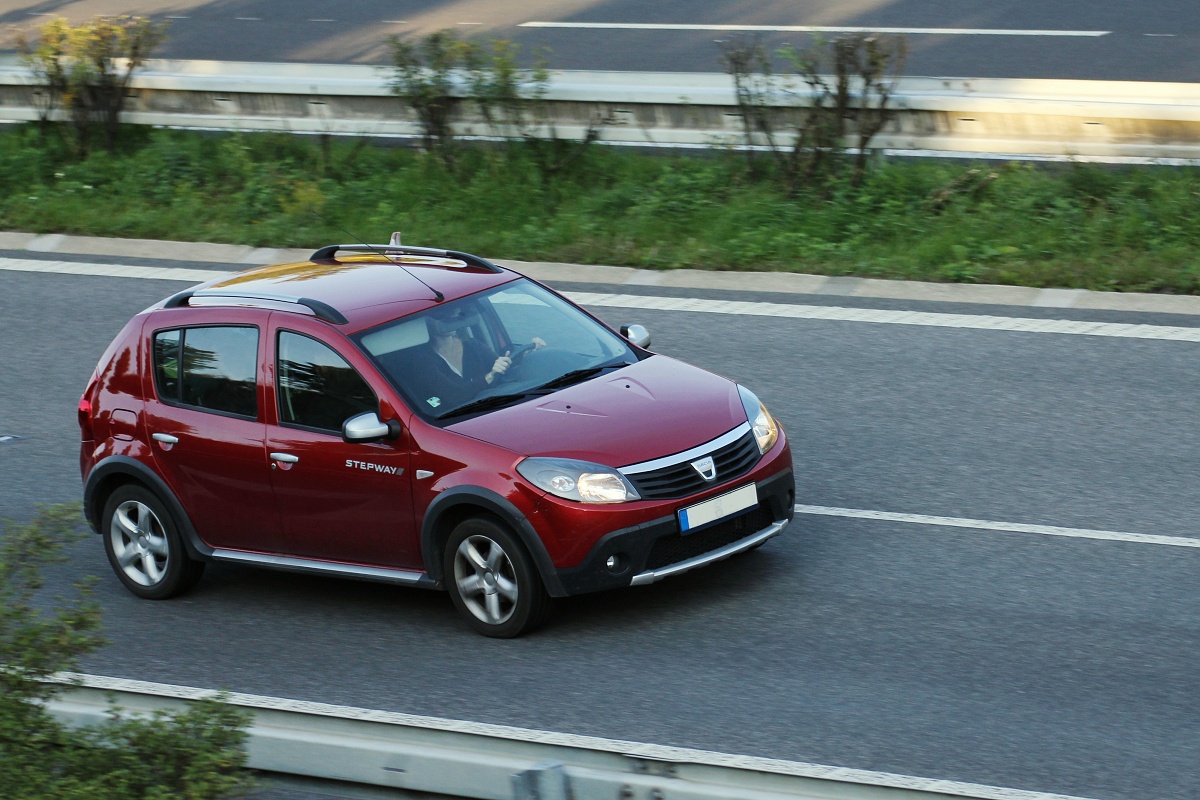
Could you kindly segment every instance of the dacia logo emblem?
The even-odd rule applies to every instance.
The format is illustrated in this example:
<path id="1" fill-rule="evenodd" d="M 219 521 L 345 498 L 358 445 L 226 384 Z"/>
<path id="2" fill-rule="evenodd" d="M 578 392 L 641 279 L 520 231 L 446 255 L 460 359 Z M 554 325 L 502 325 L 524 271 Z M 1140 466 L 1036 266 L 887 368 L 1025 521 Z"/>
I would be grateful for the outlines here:
<path id="1" fill-rule="evenodd" d="M 691 462 L 691 466 L 707 481 L 712 481 L 716 476 L 716 469 L 713 457 L 709 456 L 698 460 Z"/>

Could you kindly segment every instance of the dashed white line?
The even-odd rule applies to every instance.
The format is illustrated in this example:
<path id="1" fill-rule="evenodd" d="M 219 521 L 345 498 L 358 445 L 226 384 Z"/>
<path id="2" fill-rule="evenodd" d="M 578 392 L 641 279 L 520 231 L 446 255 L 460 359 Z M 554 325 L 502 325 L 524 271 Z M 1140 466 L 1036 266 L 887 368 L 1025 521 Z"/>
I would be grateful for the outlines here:
<path id="1" fill-rule="evenodd" d="M 1164 33 L 1145 33 L 1142 35 L 1149 37 L 1154 37 L 1173 38 L 1177 36 L 1176 34 Z"/>
<path id="2" fill-rule="evenodd" d="M 320 18 L 308 19 L 309 22 L 320 23 L 333 23 L 338 21 L 336 19 Z"/>
<path id="3" fill-rule="evenodd" d="M 789 25 L 701 24 L 647 23 L 555 22 L 551 21 L 532 21 L 521 23 L 519 27 L 609 30 L 700 31 L 830 33 L 879 33 L 945 35 L 1074 37 L 1098 37 L 1109 35 L 1110 31 L 954 28 L 823 26 Z"/>
<path id="4" fill-rule="evenodd" d="M 804 505 L 795 505 L 796 512 L 802 514 L 860 519 L 1016 533 L 1157 545 L 1200 549 L 1200 538 L 1155 535 L 1019 523 L 889 512 L 870 510 Z"/>
<path id="5" fill-rule="evenodd" d="M 235 19 L 238 21 L 262 21 L 263 18 L 257 17 L 236 17 Z"/>

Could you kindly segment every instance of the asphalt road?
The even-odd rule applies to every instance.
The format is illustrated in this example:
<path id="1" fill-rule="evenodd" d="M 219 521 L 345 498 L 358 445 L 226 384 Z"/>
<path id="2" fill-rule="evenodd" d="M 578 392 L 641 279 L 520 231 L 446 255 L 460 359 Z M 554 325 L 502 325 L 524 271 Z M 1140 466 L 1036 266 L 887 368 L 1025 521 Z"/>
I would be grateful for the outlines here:
<path id="1" fill-rule="evenodd" d="M 81 575 L 95 574 L 111 645 L 87 660 L 88 672 L 940 778 L 1116 800 L 1200 797 L 1200 549 L 832 517 L 800 515 L 793 529 L 755 553 L 649 587 L 570 599 L 544 631 L 518 641 L 492 641 L 467 632 L 443 594 L 224 566 L 211 567 L 196 591 L 173 602 L 141 602 L 124 591 L 106 566 L 99 541 L 89 537 L 51 577 L 56 592 Z M 1200 382 L 1196 343 L 665 312 L 604 311 L 606 319 L 650 326 L 657 350 L 721 372 L 754 387 L 792 436 L 801 504 L 1196 538 L 1200 509 L 1194 402 Z M 28 519 L 34 502 L 77 498 L 75 403 L 95 359 L 128 316 L 180 286 L 173 282 L 0 272 L 0 433 L 29 437 L 0 445 L 0 516 Z M 964 308 L 836 298 L 837 304 L 1195 325 L 1195 318 L 1018 308 Z M 777 298 L 677 290 L 675 294 Z M 784 299 L 829 305 L 831 297 Z"/>
<path id="2" fill-rule="evenodd" d="M 329 0 L 36 0 L 0 1 L 0 24 L 27 27 L 54 13 L 81 20 L 96 14 L 144 14 L 171 22 L 170 38 L 158 55 L 186 59 L 317 62 L 387 62 L 385 40 L 388 35 L 420 35 L 446 27 L 479 37 L 511 39 L 527 47 L 548 47 L 553 68 L 649 71 L 720 71 L 717 42 L 739 34 L 729 30 L 633 30 L 612 25 L 759 25 L 766 45 L 807 44 L 811 33 L 770 29 L 800 26 L 918 29 L 910 35 L 909 75 L 1200 82 L 1200 16 L 1190 0 L 1152 0 L 1135 4 L 1110 0 L 1061 0 L 1052 4 L 1030 0 L 877 0 L 792 2 L 788 0 L 666 0 L 654 3 L 625 0 L 369 0 L 338 4 Z M 529 27 L 530 23 L 601 25 L 596 28 Z M 0 46 L 11 46 L 11 32 L 0 38 Z M 940 33 L 948 28 L 974 33 Z"/>

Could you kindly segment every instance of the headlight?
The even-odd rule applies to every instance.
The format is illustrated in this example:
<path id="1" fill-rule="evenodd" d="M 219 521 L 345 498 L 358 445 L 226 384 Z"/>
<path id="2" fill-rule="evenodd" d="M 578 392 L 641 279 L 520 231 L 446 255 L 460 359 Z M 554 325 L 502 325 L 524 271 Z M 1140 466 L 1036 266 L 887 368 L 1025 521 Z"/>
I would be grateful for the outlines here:
<path id="1" fill-rule="evenodd" d="M 517 471 L 525 478 L 538 487 L 561 498 L 588 503 L 618 503 L 641 499 L 639 495 L 626 478 L 614 469 L 589 462 L 554 458 L 528 458 L 517 464 Z"/>
<path id="2" fill-rule="evenodd" d="M 761 454 L 765 454 L 774 444 L 778 440 L 779 430 L 778 425 L 762 403 L 749 389 L 739 385 L 738 390 Z"/>

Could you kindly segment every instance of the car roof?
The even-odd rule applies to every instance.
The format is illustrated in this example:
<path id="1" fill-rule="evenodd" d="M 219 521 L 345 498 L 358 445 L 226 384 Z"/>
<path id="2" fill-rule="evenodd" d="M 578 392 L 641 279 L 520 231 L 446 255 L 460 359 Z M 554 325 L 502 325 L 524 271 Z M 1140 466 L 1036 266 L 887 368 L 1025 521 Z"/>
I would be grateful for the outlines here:
<path id="1" fill-rule="evenodd" d="M 231 303 L 261 305 L 276 310 L 293 308 L 298 313 L 312 315 L 334 322 L 346 333 L 354 333 L 384 322 L 515 280 L 520 274 L 471 256 L 468 260 L 447 256 L 366 254 L 255 267 L 202 284 L 163 301 L 165 306 L 222 304 L 222 298 L 228 298 Z"/>

